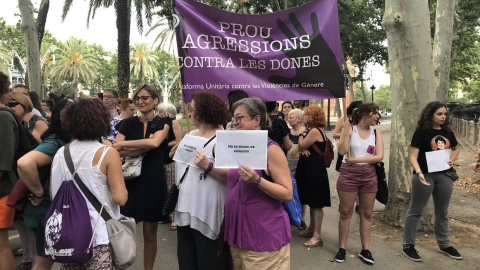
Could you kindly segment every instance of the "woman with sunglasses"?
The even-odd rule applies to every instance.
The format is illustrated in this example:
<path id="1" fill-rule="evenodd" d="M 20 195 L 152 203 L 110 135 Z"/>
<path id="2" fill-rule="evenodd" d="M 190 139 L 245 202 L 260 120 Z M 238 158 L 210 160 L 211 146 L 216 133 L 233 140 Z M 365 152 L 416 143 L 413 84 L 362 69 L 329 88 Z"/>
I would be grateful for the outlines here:
<path id="1" fill-rule="evenodd" d="M 7 103 L 6 105 L 13 111 L 19 120 L 19 121 L 23 123 L 33 136 L 38 144 L 42 141 L 41 136 L 48 128 L 48 126 L 44 118 L 38 116 L 33 114 L 33 104 L 28 96 L 18 92 L 11 92 L 5 96 Z"/>
<path id="2" fill-rule="evenodd" d="M 225 202 L 225 240 L 229 243 L 235 269 L 290 269 L 290 252 L 291 230 L 288 216 L 281 203 L 291 201 L 293 194 L 293 188 L 286 157 L 281 147 L 276 143 L 270 140 L 267 150 L 267 170 L 255 170 L 242 164 L 237 168 L 229 170 L 227 176 L 227 196 Z M 236 130 L 266 130 L 271 128 L 265 104 L 260 98 L 245 98 L 233 104 L 234 116 L 232 121 Z"/>
<path id="3" fill-rule="evenodd" d="M 136 91 L 133 97 L 136 106 L 141 113 L 141 116 L 128 118 L 123 120 L 113 147 L 119 151 L 121 157 L 135 157 L 143 154 L 141 173 L 139 177 L 129 180 L 125 182 L 128 192 L 128 200 L 125 206 L 121 208 L 122 215 L 132 217 L 138 222 L 143 222 L 144 250 L 144 269 L 149 270 L 153 269 L 155 259 L 157 251 L 157 234 L 158 222 L 166 219 L 162 215 L 162 207 L 167 191 L 165 169 L 163 165 L 164 151 L 160 145 L 167 136 L 171 125 L 169 118 L 156 118 L 155 113 L 155 108 L 160 100 L 156 89 L 150 85 L 141 85 Z"/>

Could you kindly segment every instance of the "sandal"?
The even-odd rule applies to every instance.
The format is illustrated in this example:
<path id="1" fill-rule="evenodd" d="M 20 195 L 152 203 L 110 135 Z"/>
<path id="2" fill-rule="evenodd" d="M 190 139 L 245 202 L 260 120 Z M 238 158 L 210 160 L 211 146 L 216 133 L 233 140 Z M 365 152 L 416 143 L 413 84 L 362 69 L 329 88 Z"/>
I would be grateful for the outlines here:
<path id="1" fill-rule="evenodd" d="M 321 246 L 323 246 L 323 240 L 320 238 L 316 237 L 312 237 L 311 239 L 303 244 L 306 247 L 311 248 Z"/>
<path id="2" fill-rule="evenodd" d="M 173 222 L 172 221 L 170 228 L 171 231 L 173 231 L 177 230 L 177 225 Z"/>
<path id="3" fill-rule="evenodd" d="M 19 264 L 16 269 L 17 270 L 31 270 L 33 266 L 32 262 L 24 262 L 20 264 Z"/>
<path id="4" fill-rule="evenodd" d="M 313 232 L 307 231 L 309 230 L 305 230 L 299 233 L 300 238 L 301 237 L 313 237 Z"/>
<path id="5" fill-rule="evenodd" d="M 306 230 L 307 228 L 307 227 L 306 223 L 302 220 L 299 226 L 298 227 L 299 230 Z"/>
<path id="6" fill-rule="evenodd" d="M 16 250 L 13 250 L 12 252 L 15 257 L 16 256 L 23 256 L 23 250 L 24 249 L 20 248 Z"/>

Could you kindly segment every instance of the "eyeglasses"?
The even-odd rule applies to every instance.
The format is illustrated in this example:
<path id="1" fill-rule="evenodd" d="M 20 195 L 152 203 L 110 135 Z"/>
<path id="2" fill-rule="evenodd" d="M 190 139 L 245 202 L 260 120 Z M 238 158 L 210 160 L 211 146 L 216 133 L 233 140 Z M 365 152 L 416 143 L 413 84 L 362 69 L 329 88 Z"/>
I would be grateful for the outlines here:
<path id="1" fill-rule="evenodd" d="M 21 103 L 14 101 L 10 102 L 9 103 L 8 101 L 7 106 L 10 108 L 14 107 L 20 104 L 21 106 Z"/>
<path id="2" fill-rule="evenodd" d="M 103 99 L 111 99 L 116 98 L 118 97 L 105 95 L 104 94 Z"/>
<path id="3" fill-rule="evenodd" d="M 146 101 L 150 98 L 152 98 L 152 96 L 137 96 L 132 99 L 137 102 L 138 101 L 141 99 L 141 100 Z"/>
<path id="4" fill-rule="evenodd" d="M 243 115 L 239 116 L 236 116 L 232 117 L 232 122 L 235 122 L 240 123 L 242 119 L 246 117 L 250 117 L 252 118 L 255 116 L 248 116 Z"/>

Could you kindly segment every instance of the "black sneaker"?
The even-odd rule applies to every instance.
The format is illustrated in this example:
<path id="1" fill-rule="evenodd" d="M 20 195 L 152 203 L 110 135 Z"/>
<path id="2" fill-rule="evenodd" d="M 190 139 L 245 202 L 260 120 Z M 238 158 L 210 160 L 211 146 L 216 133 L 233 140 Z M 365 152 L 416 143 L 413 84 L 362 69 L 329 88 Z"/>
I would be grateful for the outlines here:
<path id="1" fill-rule="evenodd" d="M 335 261 L 339 263 L 343 263 L 344 262 L 346 257 L 346 253 L 345 249 L 342 248 L 341 247 L 335 257 Z"/>
<path id="2" fill-rule="evenodd" d="M 411 244 L 403 246 L 403 250 L 402 253 L 408 258 L 413 261 L 418 262 L 422 261 L 421 257 L 418 255 L 418 251 L 413 247 L 415 246 Z"/>
<path id="3" fill-rule="evenodd" d="M 441 252 L 445 254 L 454 259 L 460 260 L 463 259 L 461 255 L 456 249 L 451 246 L 443 249 L 440 249 L 440 253 Z"/>
<path id="4" fill-rule="evenodd" d="M 374 260 L 370 251 L 368 250 L 362 250 L 359 255 L 359 256 L 363 261 L 368 263 L 370 264 L 374 264 Z"/>

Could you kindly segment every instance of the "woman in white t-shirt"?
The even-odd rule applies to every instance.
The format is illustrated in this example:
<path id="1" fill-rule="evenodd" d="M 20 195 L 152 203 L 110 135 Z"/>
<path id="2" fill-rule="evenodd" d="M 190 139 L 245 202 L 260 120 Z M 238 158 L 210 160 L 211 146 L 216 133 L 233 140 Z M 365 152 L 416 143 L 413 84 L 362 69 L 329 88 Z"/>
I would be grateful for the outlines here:
<path id="1" fill-rule="evenodd" d="M 340 200 L 339 241 L 339 250 L 335 258 L 335 262 L 344 262 L 346 255 L 345 250 L 349 232 L 351 219 L 353 212 L 355 200 L 358 194 L 359 202 L 360 228 L 362 247 L 359 257 L 368 263 L 373 264 L 374 260 L 370 251 L 369 252 L 370 244 L 371 222 L 375 198 L 377 190 L 377 178 L 374 165 L 382 161 L 384 153 L 383 138 L 381 132 L 373 128 L 376 124 L 378 117 L 378 106 L 373 103 L 368 102 L 355 109 L 352 115 L 352 124 L 348 120 L 343 124 L 342 131 L 338 145 L 338 150 L 340 155 L 346 155 L 340 168 L 340 173 L 337 183 L 337 189 Z"/>

